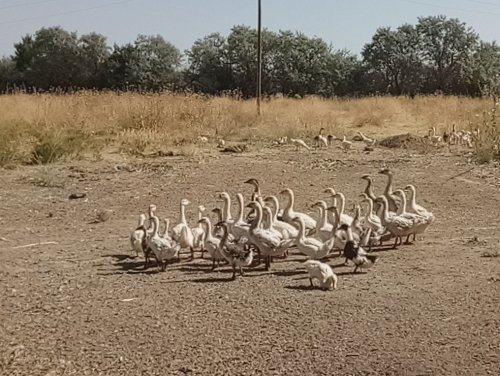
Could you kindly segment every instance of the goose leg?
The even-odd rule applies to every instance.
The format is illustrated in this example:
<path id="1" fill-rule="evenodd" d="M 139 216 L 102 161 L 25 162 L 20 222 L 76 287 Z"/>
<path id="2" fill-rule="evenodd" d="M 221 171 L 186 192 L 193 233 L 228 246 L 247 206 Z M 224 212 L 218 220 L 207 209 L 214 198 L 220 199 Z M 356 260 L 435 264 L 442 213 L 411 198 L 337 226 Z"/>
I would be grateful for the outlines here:
<path id="1" fill-rule="evenodd" d="M 191 259 L 194 259 L 194 248 L 192 247 L 190 247 Z"/>
<path id="2" fill-rule="evenodd" d="M 415 243 L 416 239 L 416 233 L 414 233 L 413 236 L 413 240 Z"/>
<path id="3" fill-rule="evenodd" d="M 216 266 L 216 261 L 214 257 L 213 259 L 212 268 L 211 269 L 212 271 L 215 270 Z"/>
<path id="4" fill-rule="evenodd" d="M 410 238 L 412 234 L 409 234 L 406 239 L 405 244 L 410 244 Z"/>
<path id="5" fill-rule="evenodd" d="M 353 273 L 357 273 L 358 267 L 359 266 L 355 266 L 355 268 L 353 272 Z"/>
<path id="6" fill-rule="evenodd" d="M 244 274 L 242 267 L 240 266 L 239 268 L 240 276 L 243 276 Z"/>
<path id="7" fill-rule="evenodd" d="M 265 270 L 268 271 L 270 270 L 271 256 L 266 256 L 265 265 Z"/>
<path id="8" fill-rule="evenodd" d="M 398 239 L 399 237 L 396 236 L 394 244 L 392 248 L 395 249 L 397 247 Z"/>
<path id="9" fill-rule="evenodd" d="M 236 278 L 236 268 L 234 264 L 233 265 L 233 271 L 232 278 L 230 279 L 235 280 Z"/>
<path id="10" fill-rule="evenodd" d="M 310 284 L 311 287 L 314 288 L 313 279 L 311 278 L 309 278 Z"/>

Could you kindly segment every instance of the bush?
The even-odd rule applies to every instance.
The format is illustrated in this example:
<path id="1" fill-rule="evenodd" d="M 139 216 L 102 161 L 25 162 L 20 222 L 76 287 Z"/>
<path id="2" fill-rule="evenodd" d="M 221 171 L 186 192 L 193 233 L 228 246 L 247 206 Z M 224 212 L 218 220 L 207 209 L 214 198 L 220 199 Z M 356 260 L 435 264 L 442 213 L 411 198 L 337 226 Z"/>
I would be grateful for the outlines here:
<path id="1" fill-rule="evenodd" d="M 45 132 L 40 132 L 35 135 L 36 140 L 35 145 L 31 153 L 30 162 L 38 164 L 45 164 L 50 163 L 69 157 L 79 157 L 90 145 L 89 136 L 80 130 L 68 129 L 51 129 Z"/>

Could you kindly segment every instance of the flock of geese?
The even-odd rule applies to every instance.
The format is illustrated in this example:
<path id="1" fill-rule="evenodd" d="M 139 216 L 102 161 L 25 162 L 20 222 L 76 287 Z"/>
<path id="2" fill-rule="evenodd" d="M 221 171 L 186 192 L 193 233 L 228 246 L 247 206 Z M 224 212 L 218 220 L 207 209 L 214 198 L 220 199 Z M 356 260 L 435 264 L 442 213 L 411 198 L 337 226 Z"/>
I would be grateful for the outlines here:
<path id="1" fill-rule="evenodd" d="M 213 270 L 223 262 L 232 266 L 232 279 L 236 278 L 237 270 L 241 276 L 244 268 L 255 267 L 264 261 L 265 269 L 269 270 L 274 259 L 288 257 L 289 252 L 295 250 L 307 258 L 304 265 L 309 274 L 311 286 L 316 279 L 320 288 L 331 290 L 337 287 L 337 278 L 331 267 L 323 261 L 333 254 L 344 255 L 346 264 L 351 262 L 355 265 L 354 272 L 372 267 L 379 257 L 371 252 L 373 247 L 394 239 L 393 248 L 402 244 L 405 237 L 407 244 L 425 231 L 434 220 L 434 215 L 416 202 L 416 187 L 410 184 L 403 189 L 393 190 L 393 172 L 389 169 L 383 169 L 378 172 L 388 177 L 383 195 L 375 196 L 372 175 L 363 175 L 366 186 L 360 196 L 361 200 L 356 204 L 352 215 L 345 213 L 346 199 L 344 194 L 330 187 L 325 190 L 329 203 L 320 199 L 311 206 L 318 213 L 314 217 L 296 208 L 294 192 L 289 188 L 280 191 L 281 203 L 276 195 L 262 195 L 259 182 L 254 178 L 244 182 L 254 187 L 250 201 L 245 205 L 243 194 L 237 193 L 237 215 L 233 218 L 231 196 L 225 191 L 217 196 L 223 203 L 222 207 L 211 210 L 218 216 L 214 225 L 206 213 L 205 206 L 198 206 L 198 220 L 194 228 L 186 221 L 186 209 L 190 202 L 186 199 L 180 200 L 180 219 L 170 230 L 170 219 L 164 219 L 165 228 L 160 234 L 160 220 L 156 213 L 157 205 L 150 205 L 147 214 L 139 214 L 139 224 L 131 233 L 130 240 L 133 251 L 145 258 L 144 268 L 148 267 L 151 258 L 155 259 L 160 270 L 165 271 L 167 264 L 181 258 L 181 251 L 188 251 L 190 260 L 195 258 L 195 252 L 201 253 L 201 259 L 208 253 Z M 250 211 L 245 215 L 245 208 Z"/>
<path id="2" fill-rule="evenodd" d="M 297 151 L 302 148 L 310 151 L 313 147 L 320 148 L 326 148 L 333 145 L 334 141 L 340 141 L 340 148 L 345 151 L 353 149 L 353 141 L 359 141 L 365 143 L 365 151 L 372 151 L 378 142 L 375 138 L 371 138 L 358 131 L 351 141 L 347 140 L 346 136 L 339 138 L 334 135 L 324 135 L 325 128 L 321 128 L 318 135 L 314 136 L 312 140 L 312 147 L 308 145 L 303 139 L 282 137 L 272 142 L 274 146 L 278 146 L 290 143 L 295 146 Z M 428 140 L 430 144 L 436 146 L 444 144 L 465 146 L 469 148 L 473 148 L 473 144 L 478 138 L 481 131 L 477 128 L 472 131 L 468 130 L 457 130 L 456 126 L 454 123 L 451 131 L 444 131 L 443 136 L 436 134 L 436 127 L 430 127 L 424 138 Z"/>

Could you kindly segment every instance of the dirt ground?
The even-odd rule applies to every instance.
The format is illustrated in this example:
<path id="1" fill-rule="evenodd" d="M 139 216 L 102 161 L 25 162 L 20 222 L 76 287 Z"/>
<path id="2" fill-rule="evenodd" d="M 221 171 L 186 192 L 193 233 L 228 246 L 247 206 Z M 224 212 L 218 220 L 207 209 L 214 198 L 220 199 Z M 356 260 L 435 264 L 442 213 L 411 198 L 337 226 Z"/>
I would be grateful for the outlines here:
<path id="1" fill-rule="evenodd" d="M 336 150 L 307 152 L 286 147 L 260 149 L 237 155 L 225 155 L 214 150 L 187 157 L 127 159 L 117 154 L 98 162 L 82 161 L 1 171 L 0 198 L 0 375 L 426 375 L 500 375 L 500 260 L 499 253 L 500 229 L 500 170 L 467 164 L 467 157 L 444 149 L 432 154 L 412 154 L 411 150 L 377 149 L 367 155 L 360 148 L 346 153 Z M 227 265 L 211 273 L 209 260 L 183 260 L 159 274 L 154 267 L 142 271 L 142 258 L 132 259 L 128 237 L 139 216 L 151 202 L 158 206 L 158 214 L 177 220 L 179 200 L 184 197 L 192 201 L 188 213 L 194 227 L 196 206 L 203 203 L 209 210 L 216 206 L 216 191 L 243 192 L 248 200 L 251 188 L 243 182 L 251 176 L 261 180 L 263 193 L 276 193 L 284 187 L 294 188 L 298 207 L 305 210 L 331 185 L 347 195 L 349 211 L 364 187 L 361 175 L 375 172 L 384 165 L 395 170 L 395 185 L 417 184 L 420 203 L 433 211 L 437 221 L 417 243 L 394 250 L 379 249 L 380 261 L 365 274 L 352 274 L 353 268 L 334 256 L 328 261 L 340 278 L 337 291 L 328 292 L 312 289 L 301 263 L 304 257 L 294 253 L 286 260 L 277 260 L 268 273 L 260 265 L 233 282 Z M 376 175 L 376 191 L 381 192 L 386 178 Z M 85 199 L 68 200 L 69 194 L 87 192 Z M 29 247 L 18 246 L 50 242 Z"/>

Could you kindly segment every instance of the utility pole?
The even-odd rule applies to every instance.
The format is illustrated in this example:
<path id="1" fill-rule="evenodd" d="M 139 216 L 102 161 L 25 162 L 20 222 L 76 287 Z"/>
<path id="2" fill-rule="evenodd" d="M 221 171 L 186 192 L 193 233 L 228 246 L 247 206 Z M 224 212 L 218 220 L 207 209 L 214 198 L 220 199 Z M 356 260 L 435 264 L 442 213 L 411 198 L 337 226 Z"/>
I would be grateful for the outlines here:
<path id="1" fill-rule="evenodd" d="M 257 97 L 257 112 L 260 117 L 261 114 L 261 90 L 262 68 L 262 57 L 261 34 L 261 0 L 258 0 L 258 15 L 257 38 L 257 91 L 256 95 Z"/>

